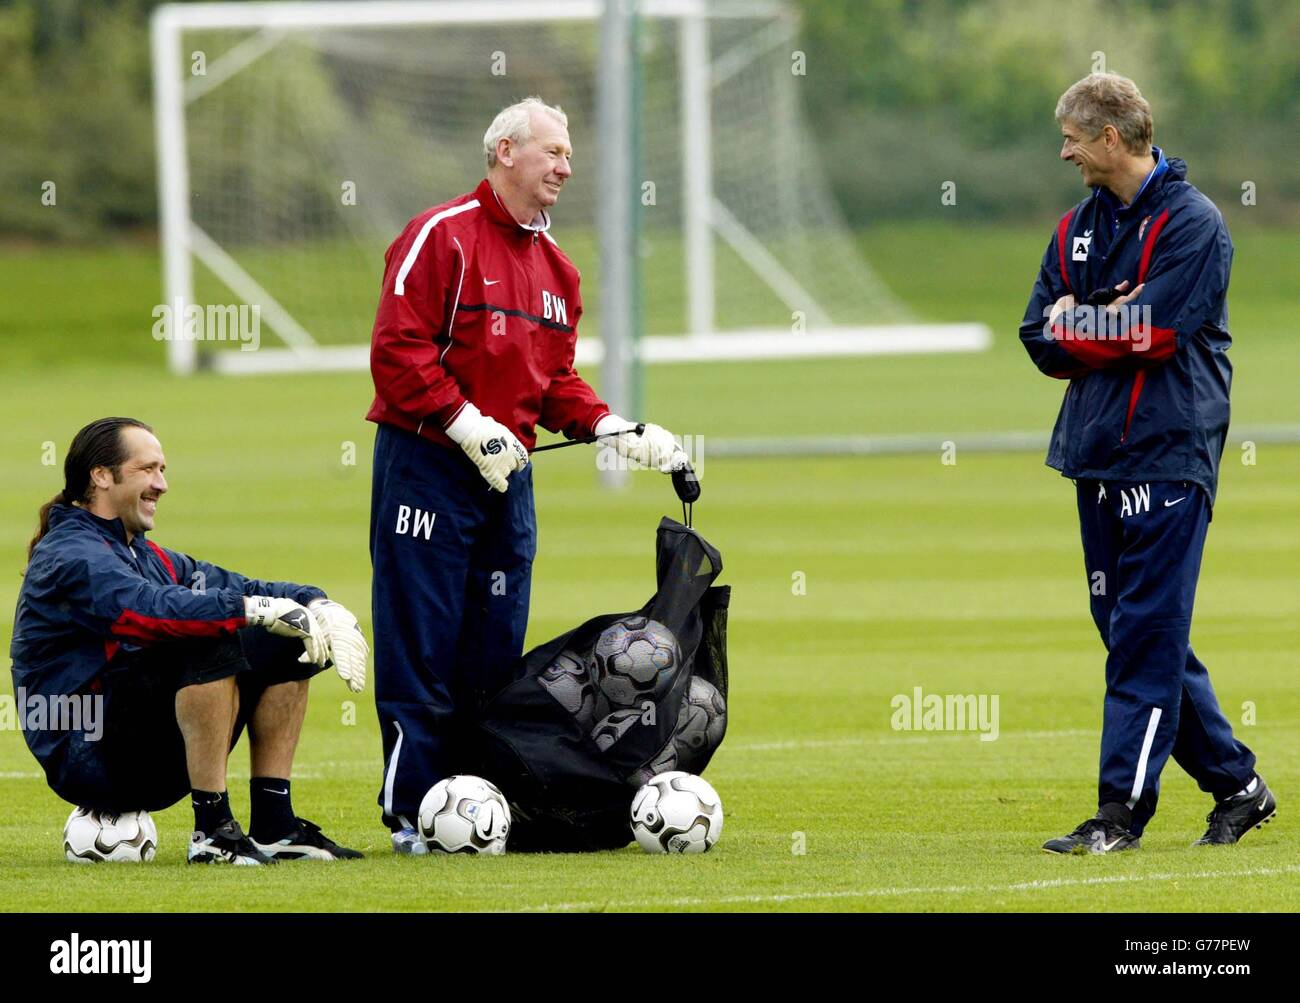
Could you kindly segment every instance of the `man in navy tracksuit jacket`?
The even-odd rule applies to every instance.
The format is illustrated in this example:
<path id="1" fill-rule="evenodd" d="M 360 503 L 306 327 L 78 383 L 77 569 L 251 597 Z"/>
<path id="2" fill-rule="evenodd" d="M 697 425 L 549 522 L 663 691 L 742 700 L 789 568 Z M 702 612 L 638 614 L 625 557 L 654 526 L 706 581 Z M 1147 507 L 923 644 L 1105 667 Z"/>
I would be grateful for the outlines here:
<path id="1" fill-rule="evenodd" d="M 1019 334 L 1031 358 L 1043 373 L 1068 382 L 1046 462 L 1075 481 L 1092 614 L 1108 652 L 1097 816 L 1043 847 L 1052 852 L 1107 852 L 1135 847 L 1158 802 L 1160 774 L 1170 754 L 1217 801 L 1201 843 L 1231 843 L 1275 814 L 1275 799 L 1255 770 L 1255 756 L 1234 735 L 1189 640 L 1194 594 L 1229 421 L 1230 366 L 1226 298 L 1233 248 L 1218 208 L 1186 181 L 1187 164 L 1153 146 L 1150 109 L 1131 80 L 1112 74 L 1093 74 L 1069 88 L 1055 112 L 1065 140 L 1060 157 L 1076 164 L 1093 193 L 1063 216 L 1049 241 Z"/>
<path id="2" fill-rule="evenodd" d="M 65 488 L 42 508 L 18 599 L 11 648 L 13 681 L 26 741 L 56 794 L 83 809 L 114 814 L 166 808 L 190 791 L 196 824 L 187 855 L 188 863 L 266 864 L 286 859 L 336 859 L 361 856 L 327 839 L 314 824 L 293 815 L 289 774 L 307 699 L 308 680 L 331 661 L 354 692 L 364 686 L 367 646 L 354 617 L 314 586 L 251 579 L 148 540 L 160 498 L 168 489 L 161 445 L 148 426 L 131 418 L 105 418 L 89 424 L 75 436 L 65 458 Z M 252 829 L 247 837 L 234 819 L 225 785 L 227 756 L 246 724 L 250 730 Z"/>
<path id="3" fill-rule="evenodd" d="M 529 454 L 539 426 L 575 438 L 611 434 L 614 448 L 634 464 L 670 472 L 686 462 L 686 455 L 665 428 L 647 423 L 642 433 L 611 411 L 574 368 L 577 327 L 582 311 L 578 271 L 551 236 L 549 211 L 571 173 L 567 117 L 533 97 L 501 111 L 483 138 L 489 174 L 476 189 L 415 216 L 389 248 L 372 340 L 371 365 L 376 395 L 366 418 L 377 423 L 371 514 L 376 697 L 385 766 L 378 799 L 396 853 L 423 854 L 426 848 L 414 829 L 421 801 L 431 786 L 461 768 L 454 733 L 479 705 L 507 683 L 524 643 L 536 533 Z"/>

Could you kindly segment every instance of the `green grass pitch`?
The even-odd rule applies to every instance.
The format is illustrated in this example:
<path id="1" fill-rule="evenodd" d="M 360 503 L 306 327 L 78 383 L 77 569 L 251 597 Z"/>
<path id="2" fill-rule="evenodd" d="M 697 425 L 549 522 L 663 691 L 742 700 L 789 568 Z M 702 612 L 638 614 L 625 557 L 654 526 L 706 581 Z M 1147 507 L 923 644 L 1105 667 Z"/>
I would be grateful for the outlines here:
<path id="1" fill-rule="evenodd" d="M 1212 672 L 1221 702 L 1280 799 L 1279 819 L 1235 848 L 1191 849 L 1210 803 L 1172 762 L 1165 771 L 1161 808 L 1136 854 L 1051 858 L 1037 847 L 1092 812 L 1102 697 L 1102 647 L 1090 620 L 1071 487 L 1033 453 L 963 454 L 963 433 L 1050 428 L 1061 388 L 1032 370 L 1013 335 L 1046 234 L 975 229 L 940 244 L 921 227 L 865 237 L 884 278 L 927 318 L 985 320 L 997 332 L 997 346 L 984 355 L 654 370 L 646 414 L 679 432 L 706 436 L 704 491 L 695 524 L 725 557 L 721 581 L 732 585 L 730 732 L 707 774 L 725 801 L 725 830 L 716 849 L 700 858 L 649 858 L 634 846 L 606 854 L 395 859 L 378 821 L 379 743 L 370 690 L 354 698 L 331 672 L 317 679 L 294 773 L 297 810 L 370 858 L 354 864 L 298 864 L 263 870 L 185 868 L 189 804 L 158 813 L 159 858 L 147 867 L 77 867 L 63 862 L 59 835 L 69 809 L 48 790 L 18 731 L 0 731 L 0 906 L 3 910 L 1070 910 L 1296 910 L 1300 901 L 1300 693 L 1297 689 L 1300 447 L 1259 443 L 1253 466 L 1229 446 L 1202 574 L 1192 641 Z M 6 475 L 0 494 L 0 620 L 6 639 L 35 508 L 57 489 L 60 469 L 41 463 L 46 441 L 62 450 L 81 423 L 106 413 L 134 414 L 156 425 L 168 455 L 171 492 L 162 502 L 155 539 L 241 571 L 320 584 L 369 623 L 368 512 L 372 427 L 360 420 L 371 395 L 367 374 L 176 380 L 166 375 L 148 327 L 159 274 L 153 252 L 126 249 L 3 255 L 0 313 L 7 364 L 0 372 L 0 455 Z M 639 606 L 653 587 L 653 528 L 678 507 L 665 478 L 643 472 L 614 495 L 597 488 L 588 452 L 578 448 L 536 458 L 539 542 L 528 643 L 539 643 L 595 613 Z M 1295 237 L 1236 234 L 1234 420 L 1244 425 L 1297 424 L 1292 378 L 1297 348 L 1277 261 L 1295 258 Z M 931 432 L 956 441 L 955 466 L 928 455 L 848 460 L 738 460 L 707 457 L 707 436 L 828 430 L 868 434 Z M 893 731 L 890 700 L 918 686 L 926 693 L 998 695 L 999 734 Z M 247 751 L 243 742 L 231 758 L 231 801 L 247 822 Z"/>

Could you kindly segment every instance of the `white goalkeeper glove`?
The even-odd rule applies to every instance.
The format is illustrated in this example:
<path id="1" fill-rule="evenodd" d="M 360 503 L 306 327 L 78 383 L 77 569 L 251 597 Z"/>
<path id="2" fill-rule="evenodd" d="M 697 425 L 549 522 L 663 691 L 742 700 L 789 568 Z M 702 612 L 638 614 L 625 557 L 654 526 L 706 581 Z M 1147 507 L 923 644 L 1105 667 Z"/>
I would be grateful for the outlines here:
<path id="1" fill-rule="evenodd" d="M 261 626 L 273 635 L 301 639 L 306 649 L 297 661 L 304 663 L 313 663 L 323 668 L 329 660 L 329 648 L 327 639 L 316 620 L 306 608 L 292 599 L 263 596 L 244 597 L 245 619 L 248 626 Z"/>
<path id="2" fill-rule="evenodd" d="M 643 467 L 655 468 L 664 473 L 671 473 L 681 469 L 689 464 L 689 457 L 669 431 L 656 424 L 646 423 L 640 435 L 635 431 L 636 425 L 617 415 L 609 414 L 598 420 L 593 430 L 597 436 L 615 432 L 621 433 L 612 438 L 613 445 L 620 455 Z"/>
<path id="3" fill-rule="evenodd" d="M 493 489 L 503 493 L 507 491 L 509 474 L 526 467 L 530 461 L 527 451 L 517 437 L 505 426 L 489 416 L 484 415 L 471 403 L 467 402 L 452 423 L 445 428 L 445 432 L 452 441 L 458 444 L 475 464 L 484 478 Z"/>
<path id="4" fill-rule="evenodd" d="M 309 602 L 307 607 L 327 639 L 335 670 L 352 692 L 357 693 L 363 691 L 366 681 L 369 647 L 356 617 L 342 605 L 327 598 L 319 598 Z"/>

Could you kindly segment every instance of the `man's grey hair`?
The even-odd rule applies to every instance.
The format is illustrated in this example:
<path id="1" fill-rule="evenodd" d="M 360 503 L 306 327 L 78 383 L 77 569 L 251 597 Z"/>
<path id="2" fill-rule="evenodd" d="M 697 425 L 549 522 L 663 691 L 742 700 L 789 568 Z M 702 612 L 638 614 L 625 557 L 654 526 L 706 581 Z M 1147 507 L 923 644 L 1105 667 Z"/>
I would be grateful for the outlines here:
<path id="1" fill-rule="evenodd" d="M 1146 154 L 1150 152 L 1153 136 L 1153 125 L 1150 107 L 1132 80 L 1114 73 L 1093 73 L 1072 85 L 1059 99 L 1055 112 L 1057 124 L 1072 123 L 1085 132 L 1088 137 L 1096 138 L 1107 124 L 1113 125 L 1127 150 L 1135 154 Z"/>
<path id="2" fill-rule="evenodd" d="M 540 97 L 530 96 L 501 110 L 496 116 L 484 135 L 483 143 L 486 163 L 489 170 L 497 164 L 496 148 L 501 139 L 506 138 L 517 144 L 523 144 L 532 138 L 531 117 L 533 112 L 538 111 L 549 114 L 567 129 L 568 124 L 567 117 L 560 107 L 547 105 Z"/>

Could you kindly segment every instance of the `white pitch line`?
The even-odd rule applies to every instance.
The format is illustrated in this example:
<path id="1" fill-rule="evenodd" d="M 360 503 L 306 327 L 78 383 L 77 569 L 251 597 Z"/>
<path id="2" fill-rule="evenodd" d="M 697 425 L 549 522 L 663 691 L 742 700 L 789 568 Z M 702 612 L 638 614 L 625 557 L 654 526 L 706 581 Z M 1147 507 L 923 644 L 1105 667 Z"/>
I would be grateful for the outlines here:
<path id="1" fill-rule="evenodd" d="M 831 891 L 818 891 L 765 895 L 724 896 L 714 898 L 686 897 L 665 900 L 649 899 L 606 902 L 547 903 L 514 911 L 523 912 L 552 912 L 619 909 L 650 909 L 713 905 L 770 904 L 800 901 L 909 896 L 926 894 L 957 895 L 983 893 L 1001 893 L 1046 890 L 1057 888 L 1173 880 L 1209 880 L 1240 877 L 1260 877 L 1293 874 L 1300 874 L 1300 864 L 1274 868 L 1260 868 L 1231 871 L 1209 871 L 1136 875 L 1111 875 L 1096 877 L 1035 880 L 1001 885 L 967 885 L 902 887 Z"/>
<path id="2" fill-rule="evenodd" d="M 970 740 L 981 734 L 974 730 L 959 732 L 947 732 L 940 734 L 930 734 L 865 737 L 828 740 L 797 740 L 724 746 L 728 752 L 785 750 L 857 746 L 873 744 L 883 745 L 920 743 L 938 741 Z M 1098 736 L 1099 732 L 1094 729 L 1054 730 L 1018 732 L 1000 731 L 998 741 L 1004 738 L 1045 739 L 1071 737 Z"/>

